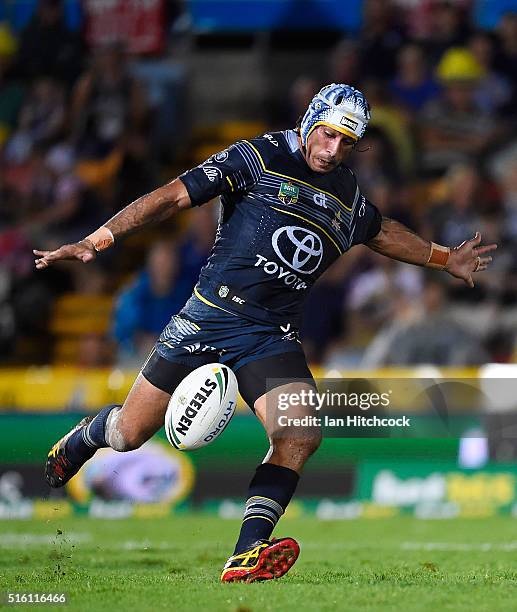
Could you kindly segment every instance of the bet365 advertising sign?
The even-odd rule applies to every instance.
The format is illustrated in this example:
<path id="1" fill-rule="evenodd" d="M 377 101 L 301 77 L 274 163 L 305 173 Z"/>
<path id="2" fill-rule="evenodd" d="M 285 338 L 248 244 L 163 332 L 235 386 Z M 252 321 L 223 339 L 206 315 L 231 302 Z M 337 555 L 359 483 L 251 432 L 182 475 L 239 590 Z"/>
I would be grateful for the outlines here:
<path id="1" fill-rule="evenodd" d="M 418 461 L 390 463 L 364 462 L 359 469 L 357 498 L 382 506 L 390 506 L 408 509 L 423 518 L 443 518 L 459 516 L 489 516 L 500 512 L 516 514 L 517 510 L 517 465 L 488 465 L 482 469 L 471 470 L 459 468 L 453 463 Z"/>

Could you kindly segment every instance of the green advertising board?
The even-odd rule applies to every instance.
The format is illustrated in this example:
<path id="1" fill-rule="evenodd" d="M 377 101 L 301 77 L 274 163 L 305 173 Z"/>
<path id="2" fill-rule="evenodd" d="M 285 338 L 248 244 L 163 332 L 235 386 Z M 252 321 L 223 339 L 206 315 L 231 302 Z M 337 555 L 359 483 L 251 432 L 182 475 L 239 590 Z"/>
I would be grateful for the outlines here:
<path id="1" fill-rule="evenodd" d="M 413 461 L 381 462 L 363 461 L 359 467 L 356 494 L 356 499 L 385 507 L 394 507 L 413 512 L 424 518 L 441 518 L 457 516 L 489 516 L 500 512 L 516 514 L 517 510 L 517 464 L 488 464 L 481 469 L 460 469 L 456 463 L 448 461 L 428 460 L 426 461 Z"/>
<path id="2" fill-rule="evenodd" d="M 0 478 L 5 484 L 1 491 L 11 491 L 12 499 L 0 499 L 0 516 L 7 518 L 36 516 L 45 519 L 74 512 L 113 518 L 127 516 L 156 516 L 198 508 L 232 517 L 239 514 L 248 483 L 257 464 L 261 462 L 268 448 L 268 441 L 260 424 L 251 414 L 237 414 L 221 438 L 204 448 L 190 453 L 175 451 L 167 442 L 162 429 L 153 439 L 153 443 L 141 450 L 146 462 L 151 462 L 154 481 L 168 480 L 159 491 L 130 503 L 124 496 L 124 490 L 130 490 L 131 478 L 124 476 L 124 460 L 135 455 L 106 450 L 112 457 L 104 467 L 95 469 L 97 485 L 92 485 L 84 469 L 67 489 L 50 490 L 43 479 L 43 467 L 48 449 L 81 418 L 82 414 L 71 413 L 39 414 L 3 414 L 0 418 Z M 296 514 L 311 513 L 323 518 L 353 518 L 357 516 L 388 516 L 408 508 L 421 508 L 422 504 L 379 503 L 375 493 L 389 472 L 391 479 L 423 478 L 420 489 L 424 495 L 436 465 L 429 466 L 426 462 L 429 456 L 442 457 L 444 470 L 455 470 L 458 442 L 454 439 L 327 438 L 308 464 L 298 490 L 297 500 L 289 511 Z M 111 492 L 107 499 L 98 494 L 99 473 L 105 475 L 103 487 L 110 480 Z M 450 492 L 438 500 L 444 503 L 456 499 Z M 499 506 L 507 511 L 512 503 L 508 496 Z M 450 480 L 450 491 L 457 490 L 453 488 L 455 480 Z M 103 453 L 97 453 L 93 461 L 99 460 Z M 117 479 L 108 477 L 110 469 Z M 404 493 L 404 484 L 398 483 Z M 491 480 L 489 486 L 497 486 Z"/>

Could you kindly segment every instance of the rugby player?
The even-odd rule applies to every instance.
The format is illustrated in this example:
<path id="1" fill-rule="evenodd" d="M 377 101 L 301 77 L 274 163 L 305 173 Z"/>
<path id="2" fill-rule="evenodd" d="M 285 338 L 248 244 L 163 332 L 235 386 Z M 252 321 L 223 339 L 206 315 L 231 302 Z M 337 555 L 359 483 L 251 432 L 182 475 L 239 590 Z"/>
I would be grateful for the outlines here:
<path id="1" fill-rule="evenodd" d="M 273 530 L 293 496 L 304 464 L 321 442 L 318 428 L 281 427 L 266 416 L 266 407 L 276 407 L 279 394 L 309 392 L 315 387 L 297 334 L 305 296 L 318 277 L 340 256 L 360 242 L 385 256 L 408 263 L 443 270 L 473 286 L 473 273 L 485 270 L 492 258 L 486 255 L 497 245 L 481 246 L 480 234 L 452 249 L 429 242 L 394 220 L 382 218 L 377 208 L 362 195 L 355 176 L 343 163 L 364 134 L 370 117 L 370 107 L 362 92 L 343 84 L 330 84 L 316 94 L 297 128 L 238 142 L 160 188 L 134 201 L 86 238 L 53 251 L 34 251 L 38 270 L 63 259 L 78 259 L 85 264 L 130 232 L 221 196 L 221 214 L 213 250 L 187 303 L 163 331 L 122 406 L 106 406 L 94 417 L 88 416 L 53 446 L 46 461 L 45 476 L 50 487 L 62 487 L 100 447 L 109 447 L 121 452 L 137 449 L 162 426 L 169 399 L 176 386 L 192 369 L 217 360 L 230 366 L 237 376 L 240 393 L 264 426 L 270 441 L 269 451 L 250 482 L 241 530 L 234 550 L 223 569 L 221 581 L 250 581 L 277 578 L 286 573 L 297 559 L 300 549 L 293 538 L 270 539 Z M 299 417 L 308 409 L 297 408 Z M 268 379 L 281 380 L 265 386 Z"/>

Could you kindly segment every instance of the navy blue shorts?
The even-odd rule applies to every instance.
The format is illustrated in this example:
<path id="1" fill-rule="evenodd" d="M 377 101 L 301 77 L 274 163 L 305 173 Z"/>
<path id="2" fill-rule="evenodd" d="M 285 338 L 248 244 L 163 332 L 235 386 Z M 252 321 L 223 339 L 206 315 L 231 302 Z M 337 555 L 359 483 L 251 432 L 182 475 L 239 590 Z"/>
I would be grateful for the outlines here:
<path id="1" fill-rule="evenodd" d="M 215 307 L 209 306 L 193 295 L 179 313 L 173 316 L 161 335 L 156 345 L 157 353 L 169 361 L 197 367 L 205 363 L 218 362 L 226 364 L 234 371 L 254 360 L 288 352 L 303 352 L 298 331 L 288 326 L 278 326 L 256 323 Z"/>
<path id="2" fill-rule="evenodd" d="M 241 394 L 252 408 L 256 399 L 266 392 L 266 379 L 284 379 L 302 381 L 314 384 L 299 338 L 298 331 L 288 326 L 277 327 L 269 324 L 260 324 L 206 304 L 193 295 L 179 313 L 171 318 L 142 369 L 142 374 L 155 386 L 170 393 L 190 371 L 207 363 L 218 362 L 228 365 L 236 374 Z"/>

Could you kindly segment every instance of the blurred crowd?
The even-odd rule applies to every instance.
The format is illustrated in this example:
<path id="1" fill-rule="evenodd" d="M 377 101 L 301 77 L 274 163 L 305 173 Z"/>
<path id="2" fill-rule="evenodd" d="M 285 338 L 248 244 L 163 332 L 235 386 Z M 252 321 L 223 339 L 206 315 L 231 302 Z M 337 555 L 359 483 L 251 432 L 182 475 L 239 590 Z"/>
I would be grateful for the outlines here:
<path id="1" fill-rule="evenodd" d="M 372 106 L 372 124 L 349 161 L 365 194 L 386 215 L 399 220 L 428 239 L 454 247 L 480 230 L 484 243 L 497 242 L 499 247 L 490 270 L 477 276 L 474 291 L 445 274 L 393 262 L 362 247 L 354 248 L 322 277 L 308 299 L 302 336 L 310 362 L 332 369 L 424 364 L 459 366 L 517 359 L 517 13 L 505 13 L 493 31 L 478 30 L 473 23 L 473 2 L 430 0 L 414 3 L 367 0 L 360 32 L 344 36 L 332 49 L 318 74 L 300 67 L 283 108 L 271 103 L 266 121 L 272 129 L 292 128 L 321 84 L 342 81 L 362 89 Z M 211 248 L 217 221 L 217 205 L 203 207 L 161 226 L 132 236 L 89 267 L 66 263 L 38 274 L 34 271 L 32 248 L 49 248 L 82 238 L 125 205 L 186 169 L 173 150 L 165 150 L 155 120 L 160 113 L 121 43 L 89 49 L 80 33 L 67 28 L 59 0 L 42 0 L 27 28 L 15 35 L 5 23 L 0 25 L 0 357 L 5 364 L 76 363 L 83 366 L 138 365 L 171 315 L 183 305 Z M 64 330 L 55 319 L 66 311 L 66 298 L 72 295 L 91 305 L 91 296 L 112 297 L 104 325 L 82 326 L 80 320 Z"/>
<path id="2" fill-rule="evenodd" d="M 397 219 L 430 240 L 454 247 L 480 231 L 484 243 L 498 242 L 499 247 L 488 272 L 476 276 L 474 290 L 444 274 L 400 264 L 358 248 L 327 274 L 309 299 L 304 336 L 310 359 L 332 368 L 364 368 L 391 365 L 431 364 L 457 366 L 516 360 L 517 330 L 517 236 L 515 225 L 517 210 L 517 14 L 504 14 L 493 31 L 478 30 L 472 25 L 470 3 L 420 2 L 411 13 L 396 11 L 396 3 L 373 1 L 365 4 L 365 22 L 358 38 L 341 40 L 331 55 L 326 80 L 352 83 L 365 93 L 372 107 L 371 125 L 350 161 L 364 193 L 387 216 Z M 293 86 L 291 100 L 293 118 L 301 112 L 320 81 L 312 75 L 302 75 Z M 323 299 L 327 304 L 327 317 L 317 317 Z"/>

